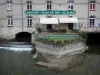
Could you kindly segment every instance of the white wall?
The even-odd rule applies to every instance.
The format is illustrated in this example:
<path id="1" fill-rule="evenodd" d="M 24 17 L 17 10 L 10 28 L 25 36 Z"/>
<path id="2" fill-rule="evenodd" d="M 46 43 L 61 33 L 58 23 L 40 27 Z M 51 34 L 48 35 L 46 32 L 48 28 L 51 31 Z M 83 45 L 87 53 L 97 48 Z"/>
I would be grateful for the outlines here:
<path id="1" fill-rule="evenodd" d="M 36 23 L 37 22 L 39 22 L 39 19 L 41 17 L 46 17 L 46 15 L 32 15 L 33 17 L 33 23 L 32 27 L 27 27 L 27 19 L 25 13 L 24 13 L 27 8 L 26 5 L 27 7 L 26 1 L 28 0 L 22 0 L 23 4 L 22 6 L 21 4 L 21 0 L 12 0 L 13 2 L 13 10 L 11 11 L 7 11 L 6 8 L 6 0 L 0 0 L 0 35 L 7 37 L 7 36 L 11 37 L 9 36 L 13 36 L 17 33 L 22 31 L 22 10 L 23 12 L 23 28 L 24 26 L 23 30 L 31 33 L 34 31 L 35 31 Z M 74 8 L 76 12 L 76 16 L 79 20 L 79 23 L 83 23 L 87 25 L 88 21 L 88 0 L 75 0 Z M 68 0 L 52 0 L 53 4 L 52 5 L 52 10 L 67 10 L 68 8 Z M 46 0 L 32 0 L 33 3 L 32 8 L 34 10 L 46 10 Z M 96 2 L 96 11 L 91 11 L 90 14 L 95 14 L 96 16 L 96 22 L 95 24 L 97 27 L 99 22 L 100 24 L 100 0 L 96 0 L 97 4 Z M 7 27 L 7 18 L 5 18 L 9 15 L 12 15 L 13 17 L 14 23 L 13 27 Z M 68 15 L 53 15 L 53 17 L 68 17 Z M 23 11 L 22 9 L 21 5 L 22 7 L 23 5 Z M 36 19 L 37 17 L 38 19 Z M 9 31 L 9 35 L 8 33 Z"/>
<path id="2" fill-rule="evenodd" d="M 75 5 L 76 15 L 78 18 L 88 18 L 88 5 L 84 4 L 85 5 L 81 4 L 83 5 L 79 4 L 76 4 L 78 5 Z"/>
<path id="3" fill-rule="evenodd" d="M 73 0 L 77 3 L 88 3 L 88 0 Z"/>
<path id="4" fill-rule="evenodd" d="M 100 18 L 100 4 L 97 4 L 96 7 L 96 13 L 95 13 L 97 18 Z"/>

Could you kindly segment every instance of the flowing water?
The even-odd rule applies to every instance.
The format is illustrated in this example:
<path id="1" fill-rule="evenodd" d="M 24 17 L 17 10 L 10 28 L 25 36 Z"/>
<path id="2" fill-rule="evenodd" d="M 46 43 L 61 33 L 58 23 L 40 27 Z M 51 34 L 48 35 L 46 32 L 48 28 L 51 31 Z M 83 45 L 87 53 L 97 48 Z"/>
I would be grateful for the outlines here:
<path id="1" fill-rule="evenodd" d="M 99 43 L 98 45 L 91 44 L 93 45 L 87 45 L 89 46 L 89 50 L 84 53 L 85 55 L 84 63 L 81 65 L 71 69 L 67 69 L 61 72 L 58 72 L 50 70 L 46 68 L 40 67 L 36 65 L 34 64 L 36 64 L 36 60 L 33 60 L 32 58 L 32 54 L 28 51 L 18 51 L 8 50 L 0 49 L 0 75 L 100 75 L 100 47 Z"/>

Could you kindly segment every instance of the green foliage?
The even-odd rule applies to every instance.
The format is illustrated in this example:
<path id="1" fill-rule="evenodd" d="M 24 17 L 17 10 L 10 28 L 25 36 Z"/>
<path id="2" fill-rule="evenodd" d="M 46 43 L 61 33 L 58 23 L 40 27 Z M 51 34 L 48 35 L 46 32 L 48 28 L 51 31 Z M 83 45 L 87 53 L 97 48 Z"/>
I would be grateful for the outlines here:
<path id="1" fill-rule="evenodd" d="M 83 39 L 87 39 L 87 34 L 85 33 L 81 33 L 80 35 Z"/>
<path id="2" fill-rule="evenodd" d="M 69 43 L 69 40 L 64 40 L 64 43 L 67 44 Z"/>
<path id="3" fill-rule="evenodd" d="M 54 44 L 55 44 L 54 41 L 55 40 L 49 40 L 48 38 L 49 42 L 47 43 Z"/>
<path id="4" fill-rule="evenodd" d="M 43 31 L 42 30 L 39 26 L 38 31 L 39 33 Z"/>
<path id="5" fill-rule="evenodd" d="M 85 41 L 81 39 L 72 39 L 60 40 L 55 40 L 47 38 L 40 38 L 36 40 L 44 43 L 45 43 L 57 45 L 62 45 L 71 43 L 81 41 Z"/>
<path id="6" fill-rule="evenodd" d="M 61 45 L 61 41 L 56 41 L 56 45 Z"/>
<path id="7" fill-rule="evenodd" d="M 84 42 L 83 38 L 81 37 L 72 36 L 68 37 L 70 36 L 65 37 L 59 36 L 60 37 L 55 36 L 51 37 L 52 36 L 48 37 L 40 38 L 36 41 L 44 42 L 42 43 L 49 44 L 58 45 L 62 45 L 69 44 L 75 42 L 82 42 L 80 41 Z M 84 37 L 85 39 L 86 35 L 84 35 Z M 83 37 L 83 34 L 81 34 L 82 35 Z"/>

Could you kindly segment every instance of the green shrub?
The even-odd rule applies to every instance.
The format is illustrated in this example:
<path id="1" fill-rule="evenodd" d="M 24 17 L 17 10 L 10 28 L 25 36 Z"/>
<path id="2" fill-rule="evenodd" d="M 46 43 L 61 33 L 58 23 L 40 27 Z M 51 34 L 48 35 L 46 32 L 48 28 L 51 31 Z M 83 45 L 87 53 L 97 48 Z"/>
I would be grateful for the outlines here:
<path id="1" fill-rule="evenodd" d="M 42 38 L 36 38 L 37 41 L 42 41 Z"/>
<path id="2" fill-rule="evenodd" d="M 38 31 L 39 33 L 43 31 L 42 30 L 39 26 Z"/>
<path id="3" fill-rule="evenodd" d="M 51 44 L 54 44 L 54 40 L 49 40 L 50 45 Z"/>
<path id="4" fill-rule="evenodd" d="M 88 38 L 87 37 L 87 34 L 86 33 L 83 33 L 79 35 L 84 39 Z"/>
<path id="5" fill-rule="evenodd" d="M 61 45 L 61 41 L 56 41 L 56 45 Z"/>
<path id="6" fill-rule="evenodd" d="M 64 44 L 68 44 L 69 42 L 69 40 L 64 40 Z"/>

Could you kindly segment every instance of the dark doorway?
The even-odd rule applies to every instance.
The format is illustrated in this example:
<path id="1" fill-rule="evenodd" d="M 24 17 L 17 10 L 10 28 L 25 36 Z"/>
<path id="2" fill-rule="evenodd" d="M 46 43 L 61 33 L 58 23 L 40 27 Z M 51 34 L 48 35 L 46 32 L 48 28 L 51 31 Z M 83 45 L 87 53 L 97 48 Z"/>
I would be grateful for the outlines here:
<path id="1" fill-rule="evenodd" d="M 52 31 L 52 24 L 47 24 L 47 29 L 49 32 Z"/>
<path id="2" fill-rule="evenodd" d="M 21 33 L 17 33 L 15 39 L 16 41 L 21 42 L 31 42 L 31 33 L 25 32 L 19 32 Z"/>
<path id="3" fill-rule="evenodd" d="M 68 29 L 73 30 L 73 23 L 68 23 Z"/>

